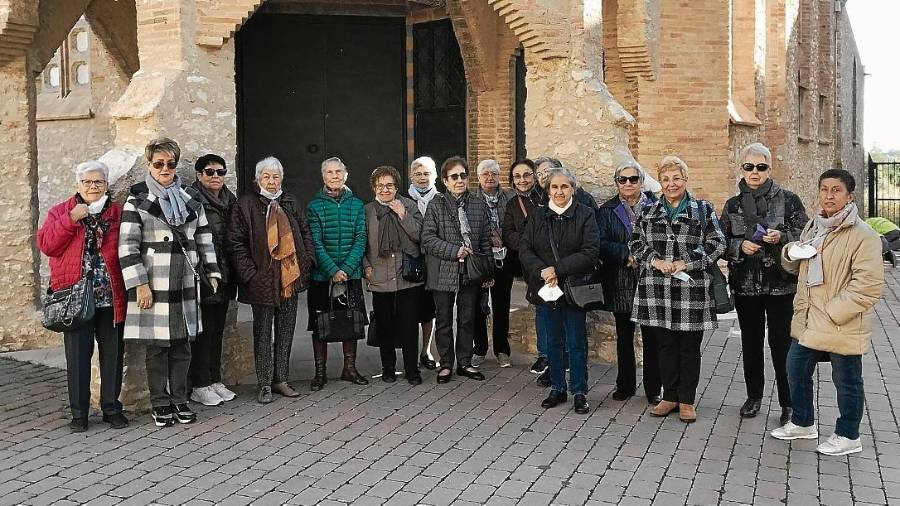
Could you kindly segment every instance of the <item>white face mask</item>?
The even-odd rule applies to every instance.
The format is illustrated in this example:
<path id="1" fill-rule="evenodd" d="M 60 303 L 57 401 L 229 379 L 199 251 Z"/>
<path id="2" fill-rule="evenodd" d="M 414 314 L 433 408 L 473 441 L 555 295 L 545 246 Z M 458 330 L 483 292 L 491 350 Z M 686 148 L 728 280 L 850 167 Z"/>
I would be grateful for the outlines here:
<path id="1" fill-rule="evenodd" d="M 100 213 L 103 209 L 105 204 L 109 197 L 108 195 L 104 195 L 99 199 L 92 203 L 88 204 L 88 208 L 89 214 L 95 215 Z"/>

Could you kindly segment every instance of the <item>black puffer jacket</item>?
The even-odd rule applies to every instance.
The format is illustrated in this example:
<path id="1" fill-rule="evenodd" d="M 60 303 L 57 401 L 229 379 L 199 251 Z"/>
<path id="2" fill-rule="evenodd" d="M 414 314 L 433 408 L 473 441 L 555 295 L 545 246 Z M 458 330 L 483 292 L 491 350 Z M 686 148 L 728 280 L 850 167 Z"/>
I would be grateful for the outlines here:
<path id="1" fill-rule="evenodd" d="M 196 190 L 203 205 L 212 237 L 218 265 L 222 278 L 215 294 L 207 294 L 205 286 L 201 285 L 204 291 L 201 298 L 202 304 L 216 304 L 235 299 L 237 289 L 236 281 L 232 276 L 232 270 L 225 249 L 227 226 L 232 207 L 236 201 L 236 196 L 224 185 L 220 191 L 218 202 L 214 201 L 199 181 L 195 181 L 191 186 Z"/>
<path id="2" fill-rule="evenodd" d="M 530 214 L 520 241 L 519 256 L 528 288 L 526 299 L 533 304 L 546 304 L 565 305 L 565 296 L 552 303 L 545 302 L 537 293 L 545 284 L 539 273 L 546 267 L 553 266 L 559 279 L 560 287 L 564 285 L 565 279 L 571 275 L 582 275 L 590 273 L 597 263 L 599 256 L 599 237 L 597 224 L 593 210 L 585 205 L 575 202 L 561 215 L 546 207 L 540 207 Z M 556 244 L 560 262 L 556 261 L 550 242 L 552 236 Z"/>
<path id="3" fill-rule="evenodd" d="M 457 209 L 457 203 L 453 201 L 452 197 L 448 194 L 437 194 L 428 206 L 422 227 L 421 246 L 426 256 L 426 267 L 427 271 L 426 286 L 428 290 L 453 292 L 459 288 L 460 264 L 456 256 L 463 243 Z M 465 199 L 466 215 L 471 231 L 470 238 L 474 252 L 485 255 L 492 255 L 490 236 L 490 219 L 487 205 L 483 199 L 470 192 L 466 192 L 461 198 Z"/>
<path id="4" fill-rule="evenodd" d="M 632 309 L 635 291 L 637 285 L 639 269 L 627 267 L 627 257 L 631 256 L 629 245 L 631 234 L 625 224 L 627 217 L 623 209 L 618 209 L 622 204 L 618 195 L 607 201 L 598 208 L 596 216 L 599 228 L 600 242 L 600 258 L 603 264 L 601 274 L 606 310 L 615 313 L 630 313 Z M 648 191 L 646 194 L 652 204 L 657 199 Z"/>

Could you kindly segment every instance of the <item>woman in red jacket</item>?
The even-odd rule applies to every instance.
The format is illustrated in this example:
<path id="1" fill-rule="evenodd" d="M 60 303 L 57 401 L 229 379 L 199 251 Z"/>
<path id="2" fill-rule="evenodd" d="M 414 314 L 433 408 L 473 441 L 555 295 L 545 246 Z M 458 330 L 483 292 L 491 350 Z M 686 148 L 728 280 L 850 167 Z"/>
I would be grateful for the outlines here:
<path id="1" fill-rule="evenodd" d="M 40 250 L 49 257 L 51 290 L 58 290 L 75 284 L 86 270 L 93 269 L 93 280 L 96 311 L 93 320 L 76 330 L 64 333 L 70 406 L 73 419 L 69 426 L 74 433 L 87 431 L 90 406 L 91 357 L 95 338 L 99 349 L 102 419 L 114 428 L 125 428 L 129 422 L 122 413 L 122 405 L 118 399 L 122 382 L 124 344 L 122 323 L 125 319 L 125 293 L 118 255 L 118 241 L 122 204 L 112 202 L 108 194 L 108 168 L 100 161 L 88 161 L 78 165 L 75 170 L 77 193 L 49 210 L 48 216 L 37 234 L 37 243 Z"/>

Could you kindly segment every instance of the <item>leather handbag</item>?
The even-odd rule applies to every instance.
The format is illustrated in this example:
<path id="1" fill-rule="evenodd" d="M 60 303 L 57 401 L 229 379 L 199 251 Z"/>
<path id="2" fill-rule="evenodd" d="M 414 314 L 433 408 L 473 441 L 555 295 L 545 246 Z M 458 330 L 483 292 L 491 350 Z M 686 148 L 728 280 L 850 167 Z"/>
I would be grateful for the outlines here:
<path id="1" fill-rule="evenodd" d="M 55 291 L 48 288 L 46 294 L 42 296 L 41 324 L 47 329 L 54 332 L 66 332 L 76 330 L 94 318 L 95 310 L 95 301 L 93 287 L 93 269 L 85 271 L 82 264 L 82 276 L 76 283 L 68 287 Z"/>
<path id="2" fill-rule="evenodd" d="M 365 338 L 366 315 L 360 310 L 350 308 L 347 304 L 339 301 L 335 307 L 335 299 L 333 295 L 334 284 L 331 283 L 329 289 L 329 311 L 317 311 L 316 320 L 316 331 L 315 338 L 322 342 L 342 342 L 355 341 Z"/>
<path id="3" fill-rule="evenodd" d="M 734 310 L 734 305 L 729 293 L 727 280 L 715 261 L 706 269 L 711 278 L 710 293 L 714 301 L 715 310 L 716 314 L 724 314 Z M 702 202 L 697 202 L 700 209 L 701 223 L 701 234 L 705 240 L 708 221 L 706 213 L 706 205 Z"/>
<path id="4" fill-rule="evenodd" d="M 463 271 L 462 284 L 466 286 L 479 285 L 493 278 L 495 265 L 493 255 L 488 255 L 477 253 L 472 253 L 465 257 L 461 267 Z"/>
<path id="5" fill-rule="evenodd" d="M 366 345 L 374 347 L 380 347 L 380 342 L 378 338 L 377 332 L 375 312 L 374 310 L 369 312 L 369 323 L 366 334 Z"/>
<path id="6" fill-rule="evenodd" d="M 425 255 L 413 256 L 403 252 L 402 263 L 402 268 L 401 277 L 408 282 L 417 283 L 425 282 L 426 277 L 426 270 Z"/>
<path id="7" fill-rule="evenodd" d="M 589 311 L 602 309 L 604 305 L 604 298 L 599 269 L 595 266 L 590 273 L 583 275 L 567 276 L 563 283 L 564 292 L 566 297 L 566 301 L 571 305 L 584 311 Z M 557 247 L 548 226 L 548 237 L 555 260 L 559 264 L 559 256 Z"/>

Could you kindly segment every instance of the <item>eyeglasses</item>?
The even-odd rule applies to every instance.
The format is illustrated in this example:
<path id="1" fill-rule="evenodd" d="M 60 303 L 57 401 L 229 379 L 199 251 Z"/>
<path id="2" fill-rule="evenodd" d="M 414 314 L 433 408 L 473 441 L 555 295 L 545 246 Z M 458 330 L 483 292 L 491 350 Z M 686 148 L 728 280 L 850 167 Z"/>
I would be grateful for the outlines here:
<path id="1" fill-rule="evenodd" d="M 485 171 L 480 174 L 480 176 L 482 176 L 494 178 L 499 177 L 499 173 L 494 172 L 490 171 Z"/>
<path id="2" fill-rule="evenodd" d="M 742 169 L 747 172 L 751 172 L 755 168 L 759 172 L 765 172 L 769 169 L 769 165 L 765 163 L 761 163 L 755 164 L 747 162 L 749 163 L 743 163 L 741 166 Z"/>
<path id="3" fill-rule="evenodd" d="M 377 184 L 375 185 L 375 189 L 379 191 L 384 190 L 392 190 L 396 188 L 396 185 L 392 183 L 389 183 L 385 184 Z"/>
<path id="4" fill-rule="evenodd" d="M 513 180 L 520 180 L 531 179 L 533 176 L 533 172 L 525 172 L 527 173 L 519 174 L 514 174 L 513 176 Z"/>
<path id="5" fill-rule="evenodd" d="M 417 171 L 412 174 L 414 178 L 415 177 L 426 177 L 430 175 L 430 173 L 426 171 L 427 172 L 423 172 Z"/>
<path id="6" fill-rule="evenodd" d="M 634 175 L 636 176 L 620 176 L 616 178 L 617 182 L 622 185 L 627 183 L 636 184 L 640 181 L 640 176 Z"/>
<path id="7" fill-rule="evenodd" d="M 460 172 L 462 173 L 450 174 L 446 177 L 450 180 L 455 181 L 462 179 L 466 179 L 467 177 L 467 172 Z"/>
<path id="8" fill-rule="evenodd" d="M 227 169 L 223 168 L 218 169 L 206 168 L 202 170 L 204 174 L 209 177 L 216 175 L 223 177 L 227 174 Z"/>
<path id="9" fill-rule="evenodd" d="M 92 187 L 96 187 L 101 188 L 106 185 L 107 182 L 104 180 L 81 180 L 80 182 L 82 186 L 89 188 Z"/>
<path id="10" fill-rule="evenodd" d="M 166 162 L 158 160 L 151 163 L 151 166 L 159 171 L 165 167 L 169 167 L 167 168 L 174 170 L 177 168 L 177 162 L 173 160 Z"/>

